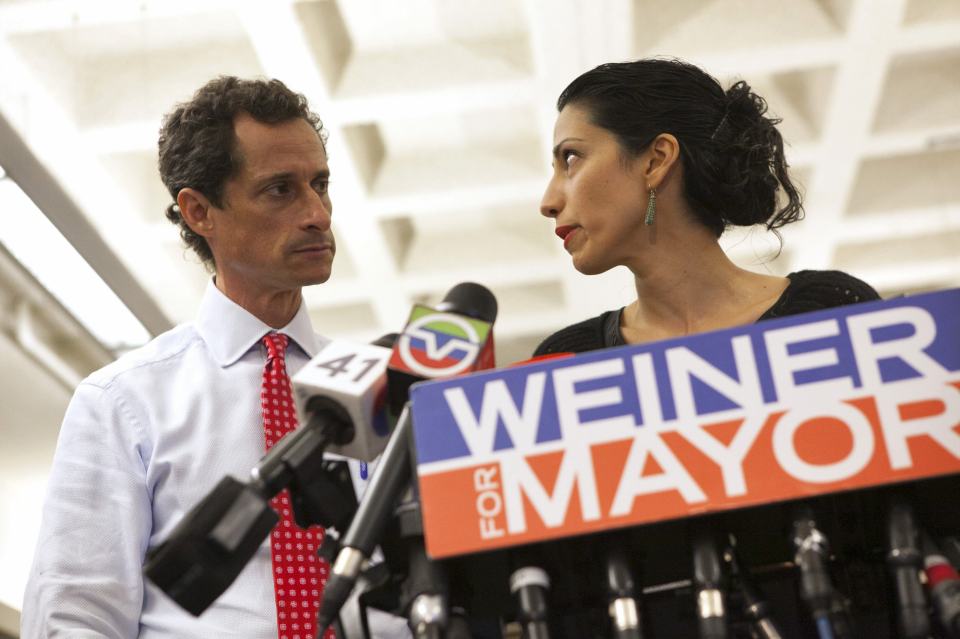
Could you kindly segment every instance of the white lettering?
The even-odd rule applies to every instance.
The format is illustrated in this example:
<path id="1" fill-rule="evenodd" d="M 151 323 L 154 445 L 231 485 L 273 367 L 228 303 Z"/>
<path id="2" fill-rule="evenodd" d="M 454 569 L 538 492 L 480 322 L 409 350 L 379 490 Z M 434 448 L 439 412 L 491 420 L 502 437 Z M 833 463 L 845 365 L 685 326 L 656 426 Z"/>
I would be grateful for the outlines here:
<path id="1" fill-rule="evenodd" d="M 495 519 L 480 519 L 480 530 L 481 538 L 486 539 L 502 537 L 505 533 L 505 530 L 497 527 Z"/>
<path id="2" fill-rule="evenodd" d="M 495 481 L 498 471 L 498 466 L 491 466 L 486 468 L 477 468 L 474 472 L 474 485 L 477 492 L 490 489 L 496 489 L 499 484 Z"/>
<path id="3" fill-rule="evenodd" d="M 800 403 L 812 399 L 812 395 L 823 397 L 838 396 L 851 391 L 854 385 L 849 377 L 801 384 L 796 384 L 795 373 L 802 371 L 836 365 L 839 361 L 838 354 L 834 348 L 827 348 L 803 353 L 789 354 L 789 346 L 820 338 L 839 335 L 839 323 L 832 319 L 813 323 L 805 324 L 767 331 L 764 336 L 772 374 L 775 384 L 779 401 L 783 402 L 796 401 Z"/>
<path id="4" fill-rule="evenodd" d="M 773 452 L 780 465 L 788 474 L 801 481 L 812 483 L 828 483 L 847 479 L 859 473 L 869 462 L 874 451 L 875 441 L 872 429 L 866 418 L 859 410 L 845 403 L 824 401 L 813 404 L 800 404 L 784 414 L 775 426 L 773 436 Z M 850 452 L 842 459 L 836 462 L 825 464 L 816 464 L 810 463 L 800 457 L 795 448 L 795 435 L 797 430 L 808 421 L 817 418 L 834 418 L 843 424 L 850 432 L 853 442 Z"/>
<path id="5" fill-rule="evenodd" d="M 647 427 L 663 423 L 663 414 L 652 357 L 651 353 L 642 353 L 632 356 L 632 364 L 634 371 L 636 389 L 640 405 L 642 424 Z"/>
<path id="6" fill-rule="evenodd" d="M 960 434 L 954 430 L 960 422 L 960 390 L 946 383 L 940 387 L 932 386 L 928 380 L 919 380 L 915 382 L 903 382 L 887 385 L 888 391 L 876 395 L 875 399 L 891 467 L 896 470 L 913 467 L 913 461 L 907 440 L 918 436 L 928 436 L 956 458 L 960 459 Z M 903 420 L 900 406 L 911 403 L 930 400 L 943 402 L 944 409 L 940 414 Z"/>
<path id="7" fill-rule="evenodd" d="M 882 386 L 879 361 L 888 358 L 898 358 L 907 363 L 921 375 L 937 379 L 947 376 L 948 372 L 939 363 L 923 351 L 932 344 L 936 336 L 936 325 L 934 319 L 926 310 L 916 307 L 901 307 L 888 309 L 852 316 L 847 318 L 851 341 L 863 385 L 868 388 Z M 904 324 L 911 325 L 915 331 L 910 336 L 878 343 L 873 343 L 870 331 L 879 328 Z"/>
<path id="8" fill-rule="evenodd" d="M 738 428 L 729 446 L 725 446 L 700 425 L 692 424 L 679 425 L 678 432 L 720 467 L 727 496 L 731 497 L 744 495 L 747 491 L 742 463 L 762 429 L 768 416 L 757 413 L 748 415 Z"/>
<path id="9" fill-rule="evenodd" d="M 617 405 L 624 401 L 619 387 L 611 387 L 588 391 L 576 392 L 575 383 L 622 375 L 624 371 L 623 360 L 616 358 L 595 362 L 565 367 L 552 371 L 561 434 L 564 440 L 583 441 L 583 435 L 577 432 L 581 426 L 616 428 L 632 428 L 635 422 L 631 415 L 617 416 L 583 423 L 580 418 L 580 411 L 588 409 Z"/>
<path id="10" fill-rule="evenodd" d="M 479 420 L 475 415 L 467 400 L 464 390 L 459 387 L 444 389 L 443 394 L 460 431 L 472 455 L 487 455 L 494 451 L 497 424 L 501 419 L 515 449 L 526 450 L 535 446 L 546 377 L 544 371 L 527 375 L 522 410 L 518 410 L 510 394 L 505 380 L 499 379 L 488 382 L 484 385 Z"/>
<path id="11" fill-rule="evenodd" d="M 761 388 L 749 335 L 740 335 L 731 340 L 739 381 L 733 378 L 685 347 L 675 347 L 667 350 L 666 355 L 671 385 L 673 390 L 678 420 L 691 420 L 697 416 L 692 387 L 692 378 L 696 377 L 743 408 L 760 407 L 763 403 Z"/>
<path id="12" fill-rule="evenodd" d="M 548 493 L 530 467 L 522 454 L 516 451 L 507 452 L 501 459 L 501 464 L 508 531 L 512 534 L 524 533 L 527 528 L 522 496 L 525 495 L 546 526 L 555 527 L 562 525 L 567 515 L 574 486 L 576 484 L 583 517 L 586 522 L 600 518 L 599 502 L 591 454 L 588 446 L 565 449 L 552 494 Z"/>
<path id="13" fill-rule="evenodd" d="M 502 508 L 502 499 L 499 493 L 492 491 L 486 491 L 478 494 L 476 502 L 477 511 L 483 518 L 493 518 L 501 512 Z"/>
<path id="14" fill-rule="evenodd" d="M 629 515 L 638 496 L 673 490 L 677 490 L 688 504 L 706 501 L 706 495 L 662 440 L 657 432 L 647 428 L 637 429 L 609 514 L 614 517 Z M 664 472 L 658 474 L 642 476 L 648 456 L 653 458 Z"/>
<path id="15" fill-rule="evenodd" d="M 499 485 L 495 480 L 499 469 L 498 465 L 485 468 L 477 468 L 474 472 L 474 483 L 475 489 L 478 493 L 475 506 L 480 517 L 479 522 L 481 539 L 488 539 L 501 537 L 505 534 L 505 530 L 497 526 L 496 517 L 500 515 L 503 510 L 502 497 L 498 491 Z"/>

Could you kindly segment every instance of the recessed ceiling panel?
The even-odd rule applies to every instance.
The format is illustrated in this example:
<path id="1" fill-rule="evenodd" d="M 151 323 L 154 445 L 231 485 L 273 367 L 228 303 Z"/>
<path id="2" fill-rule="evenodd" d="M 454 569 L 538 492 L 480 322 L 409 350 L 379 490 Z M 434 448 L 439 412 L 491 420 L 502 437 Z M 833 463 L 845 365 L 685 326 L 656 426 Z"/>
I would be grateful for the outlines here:
<path id="1" fill-rule="evenodd" d="M 960 132 L 960 49 L 952 49 L 901 56 L 892 61 L 874 122 L 874 130 L 879 133 L 901 133 L 905 130 L 922 130 L 940 126 L 955 127 Z"/>
<path id="2" fill-rule="evenodd" d="M 894 214 L 898 211 L 944 206 L 960 207 L 960 149 L 934 152 L 911 154 L 870 159 L 863 161 L 856 179 L 848 207 L 849 214 L 854 215 L 865 213 L 886 212 Z M 910 219 L 904 219 L 904 224 L 908 224 Z"/>
<path id="3" fill-rule="evenodd" d="M 67 31 L 28 33 L 11 36 L 10 41 L 25 64 L 32 68 L 51 95 L 62 102 L 78 127 L 113 126 L 123 122 L 148 120 L 159 122 L 158 114 L 171 109 L 176 101 L 187 99 L 199 86 L 216 75 L 229 74 L 244 76 L 262 75 L 262 70 L 237 17 L 230 13 L 211 13 L 182 18 L 151 18 L 133 25 L 124 23 L 80 27 Z"/>
<path id="4" fill-rule="evenodd" d="M 634 17 L 634 34 L 636 50 L 640 55 L 664 55 L 686 57 L 690 55 L 768 46 L 772 47 L 791 43 L 826 40 L 841 36 L 849 2 L 820 2 L 816 0 L 796 0 L 772 4 L 765 0 L 635 0 Z"/>
<path id="5" fill-rule="evenodd" d="M 960 4 L 954 0 L 908 0 L 904 19 L 904 23 L 908 25 L 920 24 L 939 23 L 946 21 L 960 21 Z"/>
<path id="6" fill-rule="evenodd" d="M 509 183 L 525 183 L 544 177 L 547 163 L 538 140 L 538 127 L 532 111 L 521 109 L 501 109 L 431 117 L 429 122 L 409 119 L 345 127 L 345 134 L 354 159 L 372 195 L 376 198 L 464 188 L 481 188 Z M 472 203 L 464 202 L 466 208 Z"/>

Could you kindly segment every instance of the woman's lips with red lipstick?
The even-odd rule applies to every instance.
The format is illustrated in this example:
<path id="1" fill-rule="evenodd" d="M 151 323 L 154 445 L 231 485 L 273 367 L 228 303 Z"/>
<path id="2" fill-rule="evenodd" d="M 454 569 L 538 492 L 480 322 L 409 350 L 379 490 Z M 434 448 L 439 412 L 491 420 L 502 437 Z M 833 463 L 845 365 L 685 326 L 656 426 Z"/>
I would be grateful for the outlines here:
<path id="1" fill-rule="evenodd" d="M 563 225 L 565 226 L 560 226 L 555 229 L 555 234 L 562 239 L 564 243 L 564 247 L 566 248 L 573 234 L 579 227 L 572 225 Z"/>

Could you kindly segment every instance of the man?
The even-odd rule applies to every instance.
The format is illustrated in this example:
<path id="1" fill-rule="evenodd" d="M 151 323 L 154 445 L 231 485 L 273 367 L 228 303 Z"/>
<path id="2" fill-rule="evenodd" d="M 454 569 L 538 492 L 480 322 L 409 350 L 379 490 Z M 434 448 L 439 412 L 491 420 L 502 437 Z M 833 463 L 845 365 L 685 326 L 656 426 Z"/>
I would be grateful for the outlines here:
<path id="1" fill-rule="evenodd" d="M 166 217 L 179 226 L 182 237 L 214 273 L 195 322 L 179 326 L 88 377 L 78 388 L 64 418 L 51 475 L 42 528 L 22 615 L 23 637 L 310 638 L 316 634 L 313 608 L 327 570 L 312 554 L 320 535 L 291 526 L 288 501 L 275 500 L 282 522 L 233 584 L 200 618 L 190 616 L 141 576 L 145 550 L 165 540 L 184 514 L 228 474 L 244 479 L 268 447 L 292 427 L 292 408 L 279 402 L 290 393 L 286 373 L 293 374 L 318 352 L 324 340 L 313 333 L 300 289 L 329 279 L 336 246 L 331 230 L 332 206 L 322 124 L 303 98 L 278 81 L 248 81 L 223 76 L 208 83 L 165 118 L 159 140 L 160 177 L 176 203 L 168 208 Z M 401 620 L 377 618 L 373 629 L 376 636 L 406 636 Z"/>

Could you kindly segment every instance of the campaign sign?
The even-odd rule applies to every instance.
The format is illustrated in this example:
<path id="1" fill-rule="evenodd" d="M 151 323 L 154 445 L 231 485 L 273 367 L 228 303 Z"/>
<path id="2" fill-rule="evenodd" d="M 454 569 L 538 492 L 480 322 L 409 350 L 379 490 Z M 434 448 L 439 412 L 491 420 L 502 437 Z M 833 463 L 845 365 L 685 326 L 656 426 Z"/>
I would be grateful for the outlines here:
<path id="1" fill-rule="evenodd" d="M 419 480 L 427 548 L 432 557 L 443 557 L 710 512 L 913 479 L 960 472 L 960 288 L 906 298 L 848 306 L 672 340 L 614 349 L 413 386 L 412 403 Z"/>

